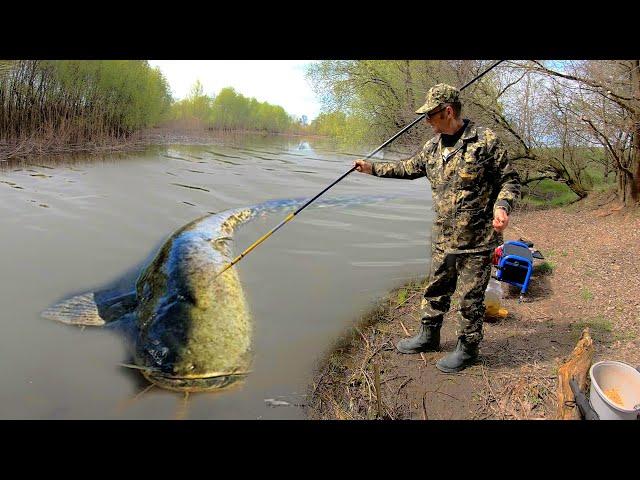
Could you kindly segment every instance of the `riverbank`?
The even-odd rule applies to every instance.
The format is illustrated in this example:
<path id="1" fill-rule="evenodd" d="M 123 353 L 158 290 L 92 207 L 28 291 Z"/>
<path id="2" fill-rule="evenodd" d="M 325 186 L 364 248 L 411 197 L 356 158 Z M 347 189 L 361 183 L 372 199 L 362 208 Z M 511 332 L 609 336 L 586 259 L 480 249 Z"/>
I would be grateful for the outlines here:
<path id="1" fill-rule="evenodd" d="M 52 137 L 50 138 L 32 138 L 11 142 L 0 142 L 0 162 L 6 162 L 25 159 L 34 157 L 53 156 L 71 155 L 76 154 L 94 154 L 113 153 L 140 150 L 148 147 L 151 144 L 144 139 L 131 137 L 124 139 L 106 138 L 99 141 L 76 143 L 72 143 Z"/>
<path id="2" fill-rule="evenodd" d="M 608 196 L 595 196 L 561 209 L 515 211 L 505 235 L 507 241 L 526 237 L 545 255 L 545 261 L 537 261 L 525 302 L 518 303 L 519 289 L 504 285 L 505 297 L 503 305 L 509 312 L 505 319 L 485 323 L 480 362 L 456 375 L 440 373 L 434 363 L 455 348 L 455 317 L 452 311 L 446 315 L 442 331 L 441 351 L 419 355 L 402 355 L 394 349 L 397 341 L 417 331 L 424 279 L 392 291 L 360 319 L 357 326 L 340 340 L 319 364 L 308 392 L 306 415 L 312 419 L 552 419 L 556 416 L 557 368 L 573 349 L 583 329 L 589 327 L 595 349 L 594 362 L 609 359 L 640 366 L 640 211 L 623 209 Z"/>
<path id="3" fill-rule="evenodd" d="M 151 128 L 139 133 L 137 137 L 139 141 L 147 142 L 147 144 L 205 144 L 209 143 L 213 140 L 222 140 L 237 137 L 242 137 L 247 135 L 264 137 L 307 138 L 312 139 L 327 138 L 329 137 L 308 134 L 304 133 L 275 133 L 262 131 L 242 130 L 225 131 L 213 130 L 209 130 L 205 128 L 184 128 L 173 126 Z"/>
<path id="4" fill-rule="evenodd" d="M 250 135 L 316 139 L 321 138 L 328 138 L 315 135 L 288 133 L 266 133 L 262 131 L 215 131 L 202 128 L 183 128 L 172 126 L 166 127 L 156 127 L 137 132 L 125 138 L 106 138 L 99 141 L 90 141 L 79 143 L 70 143 L 54 136 L 38 138 L 31 138 L 13 142 L 0 142 L 0 162 L 32 157 L 64 155 L 69 154 L 95 154 L 114 153 L 143 150 L 153 145 L 186 144 L 206 144 L 231 138 Z"/>

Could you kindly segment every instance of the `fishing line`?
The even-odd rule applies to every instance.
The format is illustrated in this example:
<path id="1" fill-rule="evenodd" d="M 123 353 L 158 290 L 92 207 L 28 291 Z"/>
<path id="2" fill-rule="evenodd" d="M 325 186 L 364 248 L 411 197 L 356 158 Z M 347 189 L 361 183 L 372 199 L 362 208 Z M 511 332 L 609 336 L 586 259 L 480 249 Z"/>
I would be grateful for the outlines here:
<path id="1" fill-rule="evenodd" d="M 305 203 L 295 211 L 291 213 L 275 227 L 257 240 L 218 273 L 214 279 L 221 275 L 241 260 L 260 244 L 268 238 L 279 229 L 291 220 L 309 205 L 355 170 L 356 170 L 355 164 L 351 169 L 342 175 L 336 180 L 312 198 Z M 425 112 L 399 131 L 394 135 L 365 157 L 365 159 L 369 159 L 425 117 L 428 114 Z M 480 74 L 459 88 L 460 92 L 479 79 L 505 60 L 499 60 Z"/>

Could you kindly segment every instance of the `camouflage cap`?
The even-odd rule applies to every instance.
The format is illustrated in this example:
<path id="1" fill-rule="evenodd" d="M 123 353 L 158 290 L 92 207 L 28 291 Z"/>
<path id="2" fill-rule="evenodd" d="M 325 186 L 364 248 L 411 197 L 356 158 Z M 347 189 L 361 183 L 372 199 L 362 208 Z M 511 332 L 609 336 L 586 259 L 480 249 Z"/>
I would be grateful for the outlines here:
<path id="1" fill-rule="evenodd" d="M 421 114 L 429 112 L 444 103 L 450 103 L 459 102 L 460 91 L 454 87 L 443 83 L 441 83 L 434 86 L 428 91 L 425 102 L 415 113 Z"/>

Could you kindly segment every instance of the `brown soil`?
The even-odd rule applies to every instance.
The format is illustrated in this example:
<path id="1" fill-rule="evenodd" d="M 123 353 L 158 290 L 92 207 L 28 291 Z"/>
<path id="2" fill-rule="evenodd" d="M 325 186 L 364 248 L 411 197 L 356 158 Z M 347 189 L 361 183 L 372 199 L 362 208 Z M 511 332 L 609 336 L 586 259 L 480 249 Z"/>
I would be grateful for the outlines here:
<path id="1" fill-rule="evenodd" d="M 560 209 L 513 212 L 505 240 L 527 238 L 545 255 L 545 260 L 535 260 L 534 271 L 524 303 L 518 303 L 519 289 L 503 284 L 505 295 L 503 306 L 509 313 L 505 319 L 485 323 L 479 362 L 457 374 L 443 374 L 435 368 L 435 362 L 455 347 L 455 318 L 453 310 L 446 315 L 442 331 L 441 351 L 419 355 L 403 355 L 393 347 L 399 339 L 415 333 L 419 323 L 419 307 L 423 284 L 414 283 L 392 292 L 350 332 L 338 343 L 320 364 L 309 391 L 306 413 L 310 419 L 552 419 L 556 416 L 557 368 L 571 352 L 585 327 L 589 328 L 595 347 L 594 362 L 607 359 L 640 366 L 640 210 L 623 208 L 601 196 Z M 552 273 L 544 270 L 544 262 L 553 267 Z"/>

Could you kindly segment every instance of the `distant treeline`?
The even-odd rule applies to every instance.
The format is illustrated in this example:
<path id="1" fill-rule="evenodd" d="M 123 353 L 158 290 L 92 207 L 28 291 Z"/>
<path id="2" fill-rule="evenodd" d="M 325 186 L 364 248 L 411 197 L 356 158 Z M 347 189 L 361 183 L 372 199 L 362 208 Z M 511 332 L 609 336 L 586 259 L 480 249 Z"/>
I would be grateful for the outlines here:
<path id="1" fill-rule="evenodd" d="M 187 98 L 177 101 L 172 98 L 168 83 L 159 69 L 151 67 L 147 61 L 127 60 L 87 60 L 75 61 L 43 60 L 0 60 L 0 159 L 38 152 L 84 150 L 101 145 L 118 145 L 120 140 L 128 139 L 134 133 L 149 127 L 164 125 L 204 128 L 220 131 L 258 131 L 272 133 L 299 133 L 310 130 L 305 118 L 298 119 L 290 115 L 281 107 L 241 95 L 232 88 L 224 88 L 216 95 L 206 95 L 200 82 L 196 82 Z"/>
<path id="2" fill-rule="evenodd" d="M 202 83 L 196 81 L 187 97 L 172 104 L 170 118 L 184 125 L 199 125 L 213 130 L 230 131 L 244 130 L 249 131 L 260 131 L 272 133 L 296 133 L 305 129 L 302 121 L 288 114 L 283 107 L 270 104 L 266 102 L 260 102 L 253 98 L 248 98 L 237 92 L 231 87 L 224 88 L 216 95 L 209 96 L 204 93 Z"/>
<path id="3" fill-rule="evenodd" d="M 0 61 L 0 141 L 18 141 L 31 139 L 70 144 L 98 141 L 108 137 L 122 138 L 135 131 L 158 123 L 168 112 L 172 101 L 168 85 L 159 69 L 150 67 L 147 61 L 53 61 L 28 60 L 24 61 Z"/>

